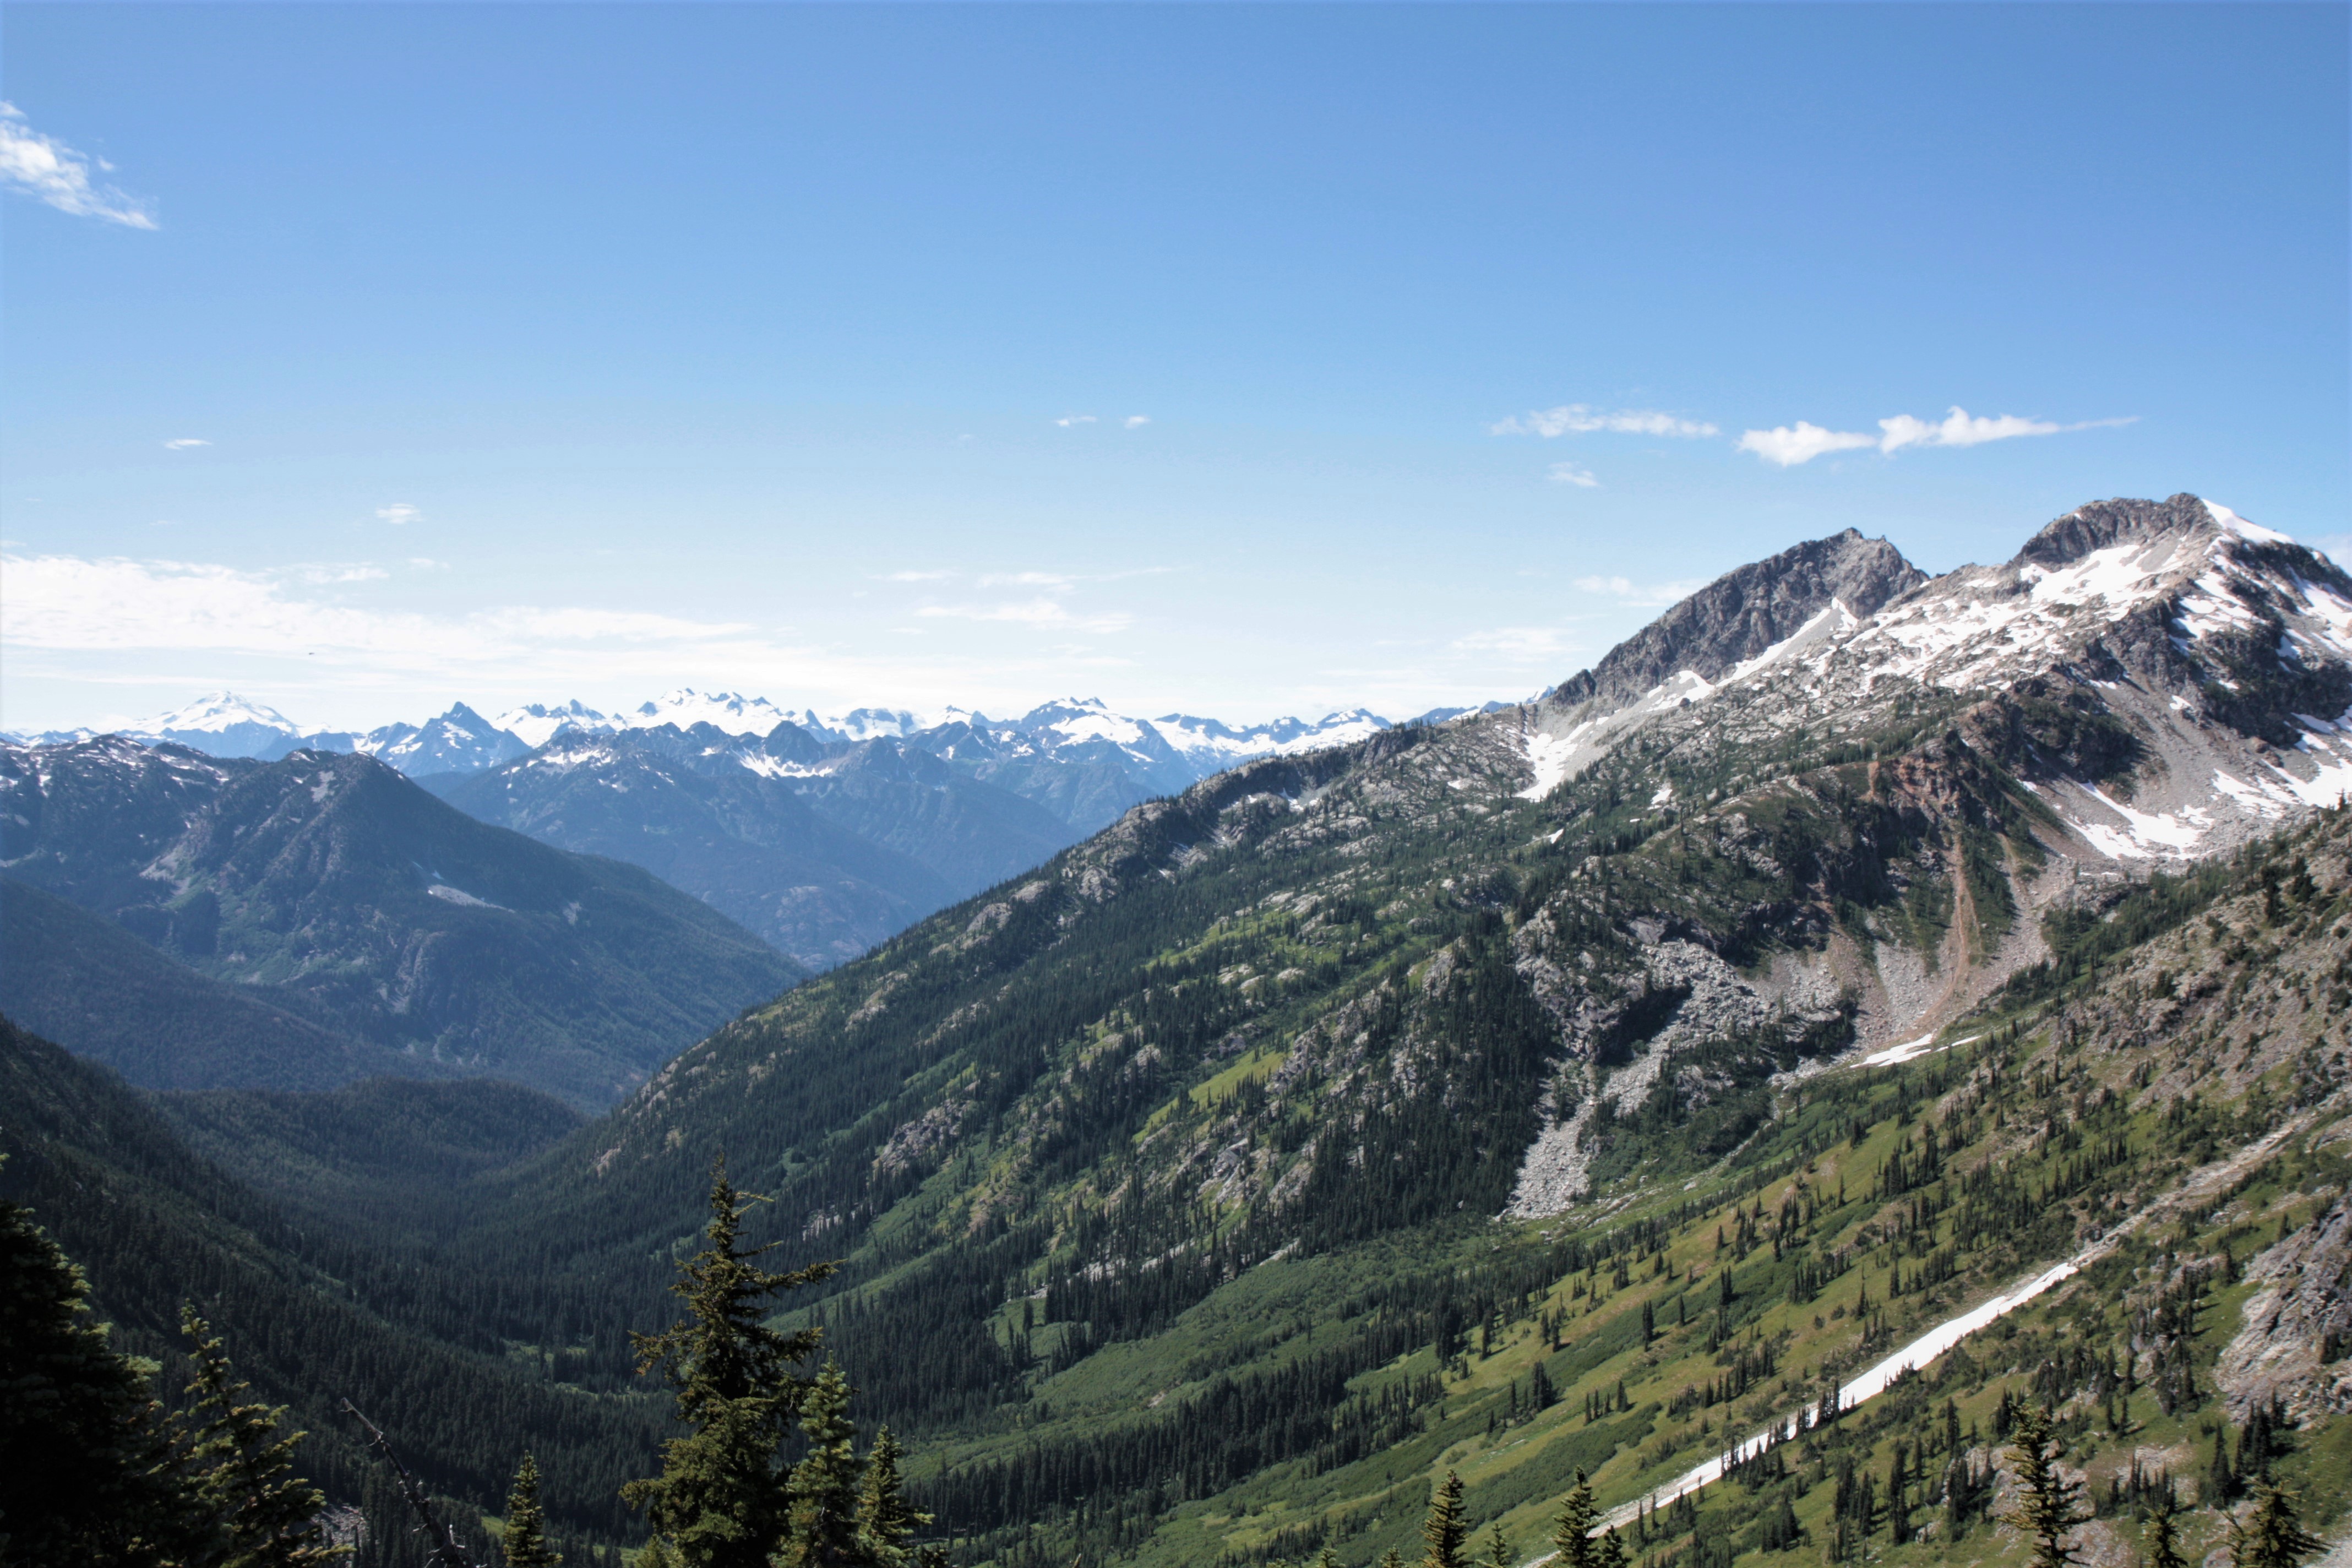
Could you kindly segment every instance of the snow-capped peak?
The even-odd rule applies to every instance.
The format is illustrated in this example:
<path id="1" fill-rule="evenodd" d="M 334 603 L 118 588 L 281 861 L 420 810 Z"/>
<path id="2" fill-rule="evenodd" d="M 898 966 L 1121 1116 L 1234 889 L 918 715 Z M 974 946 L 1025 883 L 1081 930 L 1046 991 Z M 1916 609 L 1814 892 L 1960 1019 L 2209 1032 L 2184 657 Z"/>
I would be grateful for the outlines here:
<path id="1" fill-rule="evenodd" d="M 130 731 L 136 734 L 221 733 L 243 725 L 252 725 L 289 736 L 299 735 L 299 728 L 275 710 L 225 689 L 204 695 L 184 705 L 150 720 Z"/>
<path id="2" fill-rule="evenodd" d="M 613 728 L 614 721 L 575 699 L 564 704 L 545 705 L 534 703 L 514 709 L 497 716 L 492 722 L 535 748 L 544 745 L 558 731 L 567 726 L 586 730 L 598 731 Z"/>

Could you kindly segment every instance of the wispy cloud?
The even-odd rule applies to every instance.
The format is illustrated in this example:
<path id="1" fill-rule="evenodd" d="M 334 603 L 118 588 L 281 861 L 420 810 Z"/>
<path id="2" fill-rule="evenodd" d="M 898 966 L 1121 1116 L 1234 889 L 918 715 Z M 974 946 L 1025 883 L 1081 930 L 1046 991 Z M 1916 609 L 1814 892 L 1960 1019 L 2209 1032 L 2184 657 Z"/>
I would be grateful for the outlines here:
<path id="1" fill-rule="evenodd" d="M 1548 663 L 1581 650 L 1581 645 L 1569 629 L 1556 626 L 1507 626 L 1483 629 L 1457 638 L 1450 645 L 1454 652 L 1511 664 Z"/>
<path id="2" fill-rule="evenodd" d="M 1590 470 L 1571 462 L 1559 462 L 1550 465 L 1547 475 L 1552 481 L 1585 489 L 1598 488 L 1601 482 Z"/>
<path id="3" fill-rule="evenodd" d="M 1571 434 L 1604 432 L 1690 438 L 1712 437 L 1720 433 L 1715 425 L 1654 410 L 1629 409 L 1607 410 L 1582 404 L 1571 404 L 1504 419 L 1490 426 L 1490 432 L 1498 435 L 1530 434 L 1549 438 Z"/>
<path id="4" fill-rule="evenodd" d="M 268 574 L 198 563 L 62 556 L 9 556 L 4 560 L 10 587 L 5 641 L 16 647 L 79 651 L 136 650 L 282 655 L 330 650 L 362 658 L 387 658 L 406 668 L 434 668 L 503 660 L 547 643 L 693 643 L 740 635 L 751 628 L 740 623 L 705 623 L 651 614 L 570 607 L 509 606 L 456 617 L 392 611 L 304 597 L 293 588 L 368 580 L 384 574 L 374 566 L 313 566 Z"/>
<path id="5" fill-rule="evenodd" d="M 1097 423 L 1097 416 L 1090 415 L 1070 415 L 1055 419 L 1055 424 L 1065 428 Z"/>
<path id="6" fill-rule="evenodd" d="M 2010 416 L 1972 417 L 1955 405 L 1942 421 L 1931 423 L 1906 415 L 1877 421 L 1883 433 L 1879 445 L 1882 451 L 1891 454 L 1906 447 L 1972 447 L 1989 442 L 2031 436 L 2043 436 L 2103 427 L 2116 427 L 2136 422 L 2136 416 L 2063 424 Z"/>
<path id="7" fill-rule="evenodd" d="M 58 210 L 135 228 L 152 230 L 159 226 L 148 205 L 113 186 L 97 184 L 91 177 L 93 163 L 100 172 L 112 173 L 112 166 L 31 129 L 23 113 L 11 104 L 0 100 L 0 183 Z"/>
<path id="8" fill-rule="evenodd" d="M 927 605 L 916 610 L 917 616 L 1018 624 L 1036 628 L 1105 633 L 1124 630 L 1133 619 L 1125 614 L 1078 615 L 1056 598 L 1040 596 L 1027 600 L 980 605 Z"/>
<path id="9" fill-rule="evenodd" d="M 951 578 L 956 574 L 944 570 L 906 570 L 887 574 L 879 580 L 901 583 L 914 583 L 941 581 Z"/>
<path id="10" fill-rule="evenodd" d="M 1932 422 L 1904 414 L 1879 420 L 1879 435 L 1830 430 L 1801 420 L 1792 426 L 1745 431 L 1736 447 L 1784 468 L 1802 464 L 1826 453 L 1873 447 L 1888 456 L 1909 447 L 1966 447 L 2000 440 L 2126 426 L 2136 422 L 2137 416 L 2063 424 L 2012 416 L 1972 416 L 1955 405 L 1943 420 Z"/>
<path id="11" fill-rule="evenodd" d="M 420 509 L 410 503 L 393 503 L 375 510 L 377 520 L 394 525 L 403 525 L 420 520 L 422 516 Z"/>
<path id="12" fill-rule="evenodd" d="M 1024 571 L 1014 573 L 995 573 L 984 574 L 978 580 L 981 587 L 1008 586 L 1028 586 L 1066 591 L 1075 586 L 1075 580 L 1067 575 L 1034 571 Z"/>
<path id="13" fill-rule="evenodd" d="M 370 563 L 317 563 L 294 567 L 290 570 L 303 583 L 314 585 L 327 585 L 388 579 L 389 574 L 385 569 Z"/>
<path id="14" fill-rule="evenodd" d="M 1152 422 L 1149 416 L 1139 415 L 1130 415 L 1122 421 L 1125 429 L 1137 429 Z"/>
<path id="15" fill-rule="evenodd" d="M 1574 579 L 1574 586 L 1585 593 L 1611 596 L 1636 605 L 1655 606 L 1677 603 L 1705 584 L 1701 579 L 1674 580 L 1650 584 L 1639 584 L 1625 577 L 1590 575 Z"/>
<path id="16" fill-rule="evenodd" d="M 211 446 L 212 442 L 207 439 L 192 437 L 166 439 L 163 444 L 167 450 L 183 450 Z"/>

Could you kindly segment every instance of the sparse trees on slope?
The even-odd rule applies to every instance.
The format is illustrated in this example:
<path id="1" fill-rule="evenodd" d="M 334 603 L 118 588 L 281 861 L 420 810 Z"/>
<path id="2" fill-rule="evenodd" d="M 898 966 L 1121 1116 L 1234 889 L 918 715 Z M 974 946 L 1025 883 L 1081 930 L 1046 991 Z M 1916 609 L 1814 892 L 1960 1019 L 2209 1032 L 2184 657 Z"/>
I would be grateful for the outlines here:
<path id="1" fill-rule="evenodd" d="M 830 1275 L 830 1263 L 786 1272 L 765 1271 L 755 1261 L 773 1244 L 747 1247 L 741 1238 L 743 1216 L 762 1198 L 734 1188 L 721 1159 L 714 1162 L 706 1248 L 684 1263 L 671 1290 L 685 1300 L 689 1318 L 657 1335 L 632 1334 L 641 1373 L 658 1368 L 676 1391 L 677 1415 L 689 1430 L 665 1444 L 662 1475 L 625 1484 L 623 1498 L 643 1510 L 685 1568 L 764 1568 L 786 1535 L 788 1499 L 777 1468 L 785 1424 L 813 1383 L 789 1369 L 813 1352 L 818 1338 L 814 1331 L 779 1333 L 764 1324 L 767 1298 Z"/>
<path id="2" fill-rule="evenodd" d="M 285 1408 L 240 1402 L 250 1385 L 236 1380 L 222 1341 L 191 1306 L 184 1306 L 180 1328 L 192 1345 L 196 1372 L 187 1387 L 193 1402 L 181 1425 L 195 1503 L 222 1537 L 218 1568 L 316 1568 L 345 1554 L 345 1549 L 331 1543 L 317 1519 L 325 1495 L 292 1470 L 291 1455 L 304 1433 L 278 1433 Z"/>
<path id="3" fill-rule="evenodd" d="M 2075 1548 L 2066 1540 L 2068 1532 L 2091 1518 L 2080 1506 L 2080 1486 L 2061 1474 L 2048 1412 L 2035 1406 L 2025 1406 L 2016 1413 L 2011 1456 L 2021 1497 L 2010 1521 L 2031 1538 L 2033 1568 L 2070 1568 L 2076 1561 Z"/>

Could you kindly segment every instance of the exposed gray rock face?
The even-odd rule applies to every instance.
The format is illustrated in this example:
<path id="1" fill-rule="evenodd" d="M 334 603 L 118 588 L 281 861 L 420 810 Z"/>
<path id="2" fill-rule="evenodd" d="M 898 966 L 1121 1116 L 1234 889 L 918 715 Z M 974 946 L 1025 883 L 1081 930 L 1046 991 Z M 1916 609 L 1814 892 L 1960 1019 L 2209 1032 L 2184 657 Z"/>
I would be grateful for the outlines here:
<path id="1" fill-rule="evenodd" d="M 2242 1421 L 2253 1407 L 2280 1397 L 2294 1418 L 2352 1410 L 2352 1294 L 2347 1294 L 2347 1278 L 2352 1276 L 2352 1210 L 2340 1200 L 2330 1211 L 2258 1255 L 2245 1272 L 2263 1286 L 2242 1307 L 2244 1326 L 2224 1349 L 2215 1371 L 2234 1417 Z M 2337 1360 L 2323 1360 L 2336 1346 Z"/>
<path id="2" fill-rule="evenodd" d="M 1724 575 L 1669 610 L 1648 626 L 1611 651 L 1598 665 L 1566 680 L 1541 700 L 1547 709 L 1570 710 L 1596 700 L 1612 707 L 1634 700 L 1681 671 L 1690 670 L 1712 682 L 1790 637 L 1837 600 L 1857 619 L 1869 616 L 1895 596 L 1929 580 L 1885 539 L 1868 539 L 1851 528 L 1837 535 L 1805 542 Z"/>

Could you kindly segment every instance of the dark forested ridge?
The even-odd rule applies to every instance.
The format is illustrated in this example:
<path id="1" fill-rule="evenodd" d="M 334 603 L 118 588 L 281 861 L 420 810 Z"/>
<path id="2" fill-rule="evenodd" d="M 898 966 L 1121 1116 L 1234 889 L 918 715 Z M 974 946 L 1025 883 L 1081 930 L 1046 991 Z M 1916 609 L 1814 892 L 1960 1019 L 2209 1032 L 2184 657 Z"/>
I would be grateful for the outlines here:
<path id="1" fill-rule="evenodd" d="M 370 757 L 300 752 L 275 763 L 224 760 L 112 738 L 40 749 L 0 745 L 0 787 L 9 809 L 0 827 L 9 875 L 100 916 L 148 942 L 160 956 L 377 1051 L 346 1053 L 349 1069 L 331 1078 L 337 1053 L 257 1022 L 243 1052 L 161 1058 L 134 1041 L 147 1023 L 130 1005 L 152 998 L 162 1010 L 151 1032 L 187 1034 L 186 1008 L 156 964 L 137 966 L 138 990 L 110 1022 L 97 1024 L 71 998 L 101 994 L 128 961 L 93 944 L 83 973 L 81 942 L 51 941 L 33 981 L 34 1011 L 107 1047 L 124 1071 L 159 1087 L 305 1088 L 415 1063 L 425 1077 L 453 1071 L 515 1078 L 588 1108 L 606 1104 L 713 1024 L 795 982 L 804 971 L 711 909 L 630 865 L 565 852 L 470 818 Z M 190 1075 L 201 1064 L 222 1071 L 200 1081 Z"/>
<path id="2" fill-rule="evenodd" d="M 1987 689 L 1899 679 L 1860 640 L 1740 686 L 1759 640 L 1832 626 L 1847 556 L 1901 616 L 1940 614 L 1935 594 L 2027 594 L 2041 577 L 1913 584 L 1869 541 L 1825 541 L 1782 593 L 1698 608 L 1675 626 L 1742 627 L 1721 690 L 1647 709 L 1554 773 L 1537 767 L 1585 732 L 1542 703 L 1240 768 L 1197 785 L 716 1028 L 609 1113 L 577 1124 L 494 1085 L 361 1086 L 327 1097 L 134 1097 L 98 1069 L 15 1040 L 10 1168 L 131 1332 L 148 1332 L 190 1278 L 264 1327 L 257 1370 L 320 1398 L 317 1365 L 366 1386 L 448 1499 L 494 1511 L 521 1447 L 538 1453 L 552 1528 L 612 1544 L 643 1538 L 612 1489 L 647 1475 L 667 1409 L 633 1372 L 628 1336 L 674 1323 L 676 1267 L 703 1246 L 714 1157 L 751 1193 L 741 1239 L 770 1270 L 833 1267 L 781 1301 L 776 1333 L 817 1330 L 854 1386 L 795 1465 L 886 1423 L 908 1443 L 907 1490 L 961 1564 L 1373 1563 L 1419 1547 L 1433 1493 L 1509 1563 L 1541 1553 L 1580 1471 L 1644 1568 L 2026 1558 L 2001 1522 L 2038 1420 L 2091 1509 L 2060 1531 L 2096 1562 L 2154 1550 L 2159 1515 L 2194 1562 L 2279 1496 L 2332 1531 L 2351 1500 L 2352 1185 L 2352 812 L 2287 807 L 2162 878 L 2067 811 L 2136 788 L 2137 811 L 2225 811 L 2162 795 L 2244 735 L 2195 718 L 2195 657 L 2098 615 L 2053 633 L 2042 669 Z M 2076 1272 L 1880 1388 L 1866 1370 L 1938 1325 L 2071 1259 Z M 2179 498 L 2119 509 L 2156 557 L 2222 537 Z M 1769 1423 L 1775 1438 L 1695 1495 L 1640 1502 Z"/>

